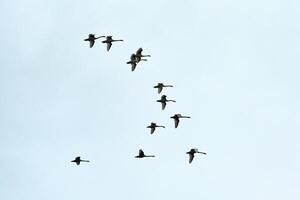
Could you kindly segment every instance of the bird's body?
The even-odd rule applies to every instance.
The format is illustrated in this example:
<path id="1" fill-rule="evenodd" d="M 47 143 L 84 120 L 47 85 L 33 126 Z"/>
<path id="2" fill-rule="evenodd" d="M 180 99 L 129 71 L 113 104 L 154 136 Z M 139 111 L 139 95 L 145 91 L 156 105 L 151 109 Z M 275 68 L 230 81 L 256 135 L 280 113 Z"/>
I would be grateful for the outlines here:
<path id="1" fill-rule="evenodd" d="M 173 118 L 175 123 L 175 128 L 177 128 L 179 124 L 179 122 L 180 120 L 178 119 L 183 118 L 192 118 L 188 116 L 183 116 L 180 114 L 174 114 L 176 115 L 169 117 L 172 118 Z"/>
<path id="2" fill-rule="evenodd" d="M 158 94 L 160 94 L 164 87 L 174 87 L 171 85 L 164 85 L 163 83 L 159 83 L 155 86 L 153 87 L 158 89 Z"/>
<path id="3" fill-rule="evenodd" d="M 168 100 L 166 95 L 162 95 L 160 100 L 157 100 L 157 102 L 160 102 L 162 106 L 162 110 L 164 110 L 166 106 L 167 102 L 177 102 L 174 100 Z"/>
<path id="4" fill-rule="evenodd" d="M 81 162 L 89 162 L 89 160 L 81 160 L 81 158 L 80 157 L 76 157 L 75 159 L 70 162 L 74 162 L 78 165 L 80 165 Z"/>
<path id="5" fill-rule="evenodd" d="M 130 58 L 130 61 L 127 62 L 127 64 L 131 64 L 131 71 L 134 71 L 137 65 L 136 56 L 135 54 L 132 54 Z"/>
<path id="6" fill-rule="evenodd" d="M 189 154 L 189 163 L 191 163 L 192 162 L 194 158 L 194 154 L 196 153 L 200 153 L 206 155 L 206 153 L 204 152 L 197 151 L 199 150 L 197 148 L 193 148 L 188 152 L 185 153 L 188 154 Z"/>
<path id="7" fill-rule="evenodd" d="M 106 38 L 103 42 L 102 40 L 102 43 L 106 43 L 107 45 L 107 51 L 109 51 L 112 45 L 112 42 L 123 41 L 123 40 L 118 39 L 120 40 L 116 40 L 112 39 L 112 36 L 106 36 Z"/>
<path id="8" fill-rule="evenodd" d="M 142 53 L 143 49 L 141 48 L 139 48 L 136 52 L 135 56 L 136 54 L 136 58 L 137 62 L 139 62 L 143 60 L 144 61 L 148 61 L 146 59 L 142 59 L 142 57 L 152 57 L 149 55 L 143 55 Z"/>
<path id="9" fill-rule="evenodd" d="M 88 38 L 84 39 L 84 41 L 89 41 L 90 47 L 91 48 L 94 46 L 95 40 L 100 39 L 98 38 L 106 37 L 104 36 L 95 37 L 95 34 L 90 34 L 89 33 Z"/>
<path id="10" fill-rule="evenodd" d="M 135 155 L 135 158 L 139 158 L 150 157 L 156 157 L 153 155 L 145 155 L 142 149 L 141 150 L 140 148 L 139 153 L 136 157 Z"/>
<path id="11" fill-rule="evenodd" d="M 165 126 L 157 125 L 157 124 L 152 122 L 149 126 L 146 127 L 152 129 L 150 130 L 150 134 L 153 134 L 154 132 L 157 127 L 165 128 Z"/>

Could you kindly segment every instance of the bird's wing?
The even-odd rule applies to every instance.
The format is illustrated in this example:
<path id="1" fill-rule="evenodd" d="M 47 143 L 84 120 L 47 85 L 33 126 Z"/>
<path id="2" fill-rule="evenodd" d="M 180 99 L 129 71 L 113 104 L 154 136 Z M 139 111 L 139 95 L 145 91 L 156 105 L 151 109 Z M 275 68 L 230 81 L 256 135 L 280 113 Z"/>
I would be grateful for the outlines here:
<path id="1" fill-rule="evenodd" d="M 151 131 L 150 134 L 153 134 L 155 130 L 155 127 L 151 127 Z"/>
<path id="2" fill-rule="evenodd" d="M 109 51 L 112 45 L 112 43 L 111 42 L 107 42 L 107 51 Z"/>
<path id="3" fill-rule="evenodd" d="M 163 87 L 158 87 L 158 93 L 159 95 L 162 91 Z"/>
<path id="4" fill-rule="evenodd" d="M 143 49 L 141 48 L 139 48 L 136 52 L 137 55 L 142 55 L 142 53 Z"/>
<path id="5" fill-rule="evenodd" d="M 162 106 L 162 110 L 164 110 L 166 106 L 166 102 L 161 102 Z"/>
<path id="6" fill-rule="evenodd" d="M 137 65 L 135 62 L 132 62 L 131 65 L 131 71 L 134 71 Z"/>
<path id="7" fill-rule="evenodd" d="M 174 118 L 176 119 L 174 119 L 175 123 L 175 128 L 177 128 L 179 124 L 179 119 Z"/>
<path id="8" fill-rule="evenodd" d="M 91 49 L 94 45 L 95 41 L 93 40 L 88 41 L 90 42 L 90 47 Z"/>
<path id="9" fill-rule="evenodd" d="M 195 155 L 190 153 L 189 156 L 189 162 L 190 164 L 193 160 L 194 156 Z"/>
<path id="10" fill-rule="evenodd" d="M 139 156 L 145 156 L 145 155 L 142 149 L 140 149 L 139 152 Z"/>
<path id="11" fill-rule="evenodd" d="M 76 163 L 78 165 L 80 165 L 80 160 L 77 160 Z"/>

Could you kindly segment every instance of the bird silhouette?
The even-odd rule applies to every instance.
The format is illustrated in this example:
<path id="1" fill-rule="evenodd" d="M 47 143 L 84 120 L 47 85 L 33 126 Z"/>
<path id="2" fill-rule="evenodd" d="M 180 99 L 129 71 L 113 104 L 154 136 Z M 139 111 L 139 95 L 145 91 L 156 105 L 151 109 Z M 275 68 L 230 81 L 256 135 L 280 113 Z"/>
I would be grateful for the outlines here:
<path id="1" fill-rule="evenodd" d="M 94 46 L 95 40 L 100 39 L 98 38 L 106 37 L 104 36 L 95 37 L 95 34 L 90 34 L 89 33 L 88 38 L 84 39 L 84 41 L 89 41 L 90 47 L 91 48 Z"/>
<path id="2" fill-rule="evenodd" d="M 91 162 L 88 160 L 81 160 L 81 158 L 80 157 L 76 157 L 75 159 L 70 162 L 74 162 L 78 165 L 80 165 L 81 162 Z"/>
<path id="3" fill-rule="evenodd" d="M 157 102 L 160 102 L 162 106 L 162 110 L 164 110 L 166 106 L 167 102 L 177 102 L 174 100 L 168 100 L 166 95 L 162 95 L 160 100 L 157 100 Z"/>
<path id="4" fill-rule="evenodd" d="M 143 61 L 141 60 L 148 61 L 146 59 L 142 59 L 142 57 L 151 57 L 151 55 L 143 55 L 142 53 L 143 49 L 141 48 L 139 48 L 136 52 L 135 56 L 136 55 L 137 62 Z"/>
<path id="5" fill-rule="evenodd" d="M 158 93 L 159 95 L 162 91 L 164 87 L 174 87 L 171 85 L 164 85 L 163 83 L 159 83 L 155 86 L 153 87 L 158 89 Z"/>
<path id="6" fill-rule="evenodd" d="M 103 42 L 102 40 L 102 43 L 106 43 L 107 45 L 107 51 L 109 51 L 112 45 L 112 42 L 122 41 L 124 41 L 120 39 L 116 40 L 112 39 L 112 36 L 106 36 L 106 38 Z"/>
<path id="7" fill-rule="evenodd" d="M 208 155 L 204 152 L 197 151 L 199 150 L 197 148 L 193 148 L 188 152 L 185 153 L 188 154 L 189 154 L 189 163 L 191 163 L 192 162 L 194 158 L 194 154 L 196 153 L 200 153 L 206 155 Z"/>
<path id="8" fill-rule="evenodd" d="M 165 126 L 157 125 L 157 124 L 153 122 L 148 126 L 146 127 L 149 128 L 150 128 L 150 134 L 153 134 L 156 128 L 159 127 L 165 128 Z"/>
<path id="9" fill-rule="evenodd" d="M 176 115 L 169 117 L 172 118 L 173 118 L 175 123 L 175 128 L 177 128 L 179 124 L 179 122 L 180 120 L 178 119 L 183 118 L 192 118 L 188 116 L 183 116 L 180 114 L 174 114 Z"/>
<path id="10" fill-rule="evenodd" d="M 142 149 L 141 150 L 140 148 L 139 153 L 136 157 L 135 155 L 135 158 L 139 158 L 150 157 L 156 157 L 153 155 L 145 155 Z"/>

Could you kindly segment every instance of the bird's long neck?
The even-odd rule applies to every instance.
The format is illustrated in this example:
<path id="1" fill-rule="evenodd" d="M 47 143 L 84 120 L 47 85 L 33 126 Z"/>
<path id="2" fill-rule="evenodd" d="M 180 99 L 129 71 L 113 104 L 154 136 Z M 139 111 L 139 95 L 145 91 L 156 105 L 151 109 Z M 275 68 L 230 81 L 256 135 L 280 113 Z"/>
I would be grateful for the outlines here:
<path id="1" fill-rule="evenodd" d="M 91 162 L 88 160 L 80 160 L 80 162 Z"/>
<path id="2" fill-rule="evenodd" d="M 153 155 L 146 155 L 143 157 L 156 157 Z"/>
<path id="3" fill-rule="evenodd" d="M 124 41 L 122 40 L 111 40 L 112 42 L 119 41 Z"/>
<path id="4" fill-rule="evenodd" d="M 168 102 L 177 102 L 174 100 L 165 100 Z"/>
<path id="5" fill-rule="evenodd" d="M 181 118 L 190 118 L 192 117 L 186 116 L 181 116 Z"/>
<path id="6" fill-rule="evenodd" d="M 164 85 L 164 87 L 174 87 L 171 85 Z"/>
<path id="7" fill-rule="evenodd" d="M 141 57 L 151 57 L 151 55 L 141 55 Z"/>

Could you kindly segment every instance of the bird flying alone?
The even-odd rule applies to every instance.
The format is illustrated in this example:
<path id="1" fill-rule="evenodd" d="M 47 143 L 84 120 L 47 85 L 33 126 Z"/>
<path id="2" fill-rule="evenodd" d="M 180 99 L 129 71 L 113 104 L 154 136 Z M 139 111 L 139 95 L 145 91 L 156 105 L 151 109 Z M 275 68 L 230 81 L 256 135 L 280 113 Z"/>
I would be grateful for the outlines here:
<path id="1" fill-rule="evenodd" d="M 189 163 L 193 163 L 192 162 L 194 158 L 195 153 L 200 153 L 206 155 L 208 155 L 204 152 L 197 151 L 199 150 L 197 148 L 193 148 L 189 151 L 185 153 L 188 154 L 189 154 Z"/>
<path id="2" fill-rule="evenodd" d="M 164 87 L 174 87 L 171 85 L 164 85 L 163 83 L 159 83 L 155 86 L 153 87 L 158 89 L 158 93 L 159 95 L 162 91 Z"/>
<path id="3" fill-rule="evenodd" d="M 148 126 L 146 127 L 149 128 L 150 128 L 150 134 L 153 134 L 156 128 L 158 127 L 165 128 L 165 126 L 157 125 L 157 124 L 153 122 Z"/>
<path id="4" fill-rule="evenodd" d="M 120 39 L 116 40 L 112 39 L 112 36 L 106 36 L 106 38 L 103 42 L 102 40 L 102 43 L 106 43 L 107 45 L 107 51 L 109 51 L 112 45 L 112 42 L 123 41 L 125 41 Z"/>
<path id="5" fill-rule="evenodd" d="M 152 157 L 156 157 L 153 155 L 145 155 L 142 149 L 141 150 L 140 148 L 139 153 L 136 157 L 135 155 L 135 158 L 139 158 Z"/>
<path id="6" fill-rule="evenodd" d="M 188 116 L 183 116 L 180 114 L 174 114 L 176 115 L 169 117 L 174 119 L 175 127 L 176 129 L 178 127 L 179 123 L 180 120 L 178 119 L 183 118 L 192 118 Z"/>
<path id="7" fill-rule="evenodd" d="M 81 158 L 80 157 L 76 157 L 75 159 L 70 162 L 74 162 L 78 165 L 80 165 L 81 162 L 91 162 L 88 160 L 81 160 Z"/>
<path id="8" fill-rule="evenodd" d="M 104 36 L 95 37 L 95 34 L 90 34 L 89 33 L 88 38 L 84 39 L 84 41 L 89 41 L 90 47 L 91 48 L 94 46 L 95 40 L 100 39 L 98 38 L 106 37 Z"/>
<path id="9" fill-rule="evenodd" d="M 174 100 L 168 100 L 166 95 L 162 95 L 160 100 L 157 100 L 157 102 L 160 102 L 162 106 L 162 110 L 164 110 L 166 106 L 167 102 L 177 102 Z"/>

